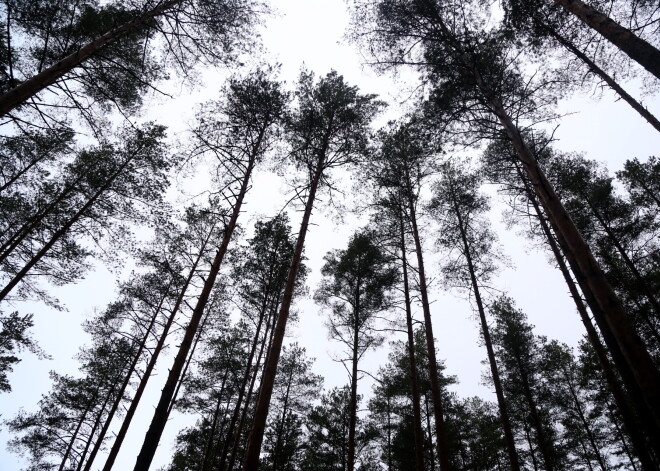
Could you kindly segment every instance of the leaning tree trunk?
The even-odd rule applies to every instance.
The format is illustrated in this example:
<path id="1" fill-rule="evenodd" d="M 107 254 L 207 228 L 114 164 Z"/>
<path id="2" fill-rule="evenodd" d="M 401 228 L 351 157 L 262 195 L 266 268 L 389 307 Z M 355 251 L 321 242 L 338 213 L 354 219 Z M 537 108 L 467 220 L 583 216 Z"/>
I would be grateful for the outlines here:
<path id="1" fill-rule="evenodd" d="M 524 182 L 526 194 L 534 209 L 548 244 L 549 245 L 575 304 L 581 319 L 585 327 L 591 345 L 597 356 L 607 383 L 623 419 L 624 426 L 629 434 L 638 455 L 645 469 L 652 470 L 655 466 L 647 448 L 646 440 L 640 432 L 638 421 L 623 390 L 611 364 L 604 346 L 601 341 L 588 313 L 586 307 L 570 274 L 560 250 L 542 213 L 535 196 L 530 188 L 526 179 L 517 164 L 516 169 L 520 178 Z"/>
<path id="2" fill-rule="evenodd" d="M 170 404 L 193 341 L 221 266 L 239 217 L 243 200 L 247 191 L 256 156 L 256 149 L 246 168 L 235 204 L 221 244 L 217 252 L 190 320 L 164 387 L 150 426 L 135 465 L 134 471 L 148 471 L 168 418 L 168 408 Z"/>
<path id="3" fill-rule="evenodd" d="M 234 435 L 234 431 L 239 418 L 241 408 L 251 374 L 252 364 L 259 342 L 263 321 L 267 314 L 269 296 L 265 293 L 260 309 L 259 318 L 250 350 L 246 363 L 246 367 L 241 382 L 235 404 L 221 452 L 220 459 L 219 469 L 224 471 L 230 444 Z"/>
<path id="4" fill-rule="evenodd" d="M 589 69 L 593 73 L 606 83 L 608 86 L 636 111 L 650 124 L 658 131 L 660 131 L 660 121 L 640 103 L 636 100 L 619 85 L 613 78 L 597 65 L 582 51 L 567 39 L 562 36 L 551 27 L 545 28 L 553 38 L 554 38 L 563 46 L 582 61 Z"/>
<path id="5" fill-rule="evenodd" d="M 281 305 L 274 331 L 273 342 L 267 356 L 254 415 L 253 424 L 249 435 L 245 458 L 244 471 L 254 471 L 258 469 L 260 452 L 276 373 L 290 308 L 292 302 L 297 275 L 302 256 L 302 252 L 318 186 L 324 169 L 325 161 L 325 152 L 322 152 L 318 160 L 312 180 L 298 237 L 289 271 Z"/>
<path id="6" fill-rule="evenodd" d="M 263 340 L 261 343 L 255 366 L 254 372 L 251 376 L 248 390 L 237 428 L 236 433 L 227 467 L 227 471 L 232 471 L 234 466 L 240 444 L 242 443 L 243 432 L 256 382 L 258 374 L 260 370 L 262 358 L 265 350 L 270 350 L 270 345 L 272 345 L 272 334 L 274 329 L 271 329 L 271 324 L 275 325 L 275 318 L 277 311 L 280 296 L 276 296 L 274 305 L 269 310 L 266 320 L 266 325 Z M 265 347 L 268 339 L 268 348 Z"/>
<path id="7" fill-rule="evenodd" d="M 104 465 L 103 471 L 110 471 L 113 466 L 129 427 L 154 368 L 158 358 L 164 346 L 170 329 L 182 303 L 189 285 L 196 271 L 197 266 L 202 256 L 212 233 L 213 228 L 205 240 L 203 245 L 191 268 L 189 273 L 181 289 L 153 352 L 129 407 Z"/>
<path id="8" fill-rule="evenodd" d="M 423 435 L 421 421 L 421 411 L 420 398 L 417 369 L 415 357 L 415 350 L 409 284 L 408 279 L 408 266 L 406 254 L 404 222 L 403 221 L 403 208 L 399 211 L 401 255 L 403 275 L 404 299 L 405 304 L 408 342 L 408 354 L 410 365 L 410 372 L 411 396 L 413 407 L 415 453 L 416 471 L 425 471 L 424 460 L 424 454 Z"/>
<path id="9" fill-rule="evenodd" d="M 113 29 L 42 71 L 0 96 L 0 116 L 3 116 L 24 103 L 49 86 L 55 83 L 73 69 L 81 65 L 108 44 L 128 33 L 135 30 L 154 18 L 162 14 L 183 1 L 181 0 L 170 0 L 151 10 L 144 13 L 131 21 Z"/>
<path id="10" fill-rule="evenodd" d="M 455 199 L 455 195 L 452 195 L 452 202 L 460 231 L 462 241 L 467 265 L 480 319 L 482 329 L 482 333 L 487 351 L 490 368 L 497 399 L 500 416 L 502 422 L 510 465 L 511 471 L 519 471 L 520 467 L 513 433 L 501 382 L 494 351 L 479 287 L 472 259 L 471 248 L 468 242 L 462 216 Z"/>
<path id="11" fill-rule="evenodd" d="M 410 183 L 410 178 L 406 169 L 407 203 L 418 264 L 419 288 L 421 294 L 428 355 L 428 364 L 435 422 L 436 440 L 440 465 L 440 471 L 449 471 L 449 452 L 445 429 L 445 424 L 443 414 L 443 409 L 435 349 L 435 345 L 424 267 L 424 263 L 421 245 Z"/>
<path id="12" fill-rule="evenodd" d="M 586 283 L 605 316 L 606 321 L 643 394 L 643 398 L 651 411 L 656 422 L 660 424 L 660 374 L 646 348 L 626 317 L 623 307 L 606 278 L 588 245 L 584 240 L 524 141 L 519 129 L 515 125 L 499 100 L 493 97 L 478 71 L 474 68 L 475 78 L 480 89 L 489 100 L 492 112 L 497 116 L 511 141 L 545 212 L 553 225 L 566 243 L 580 269 L 584 275 Z"/>
<path id="13" fill-rule="evenodd" d="M 604 14 L 580 0 L 552 0 L 557 4 L 561 6 L 576 16 L 587 25 L 596 31 L 630 57 L 658 78 L 660 78 L 660 51 L 649 43 L 639 37 Z"/>

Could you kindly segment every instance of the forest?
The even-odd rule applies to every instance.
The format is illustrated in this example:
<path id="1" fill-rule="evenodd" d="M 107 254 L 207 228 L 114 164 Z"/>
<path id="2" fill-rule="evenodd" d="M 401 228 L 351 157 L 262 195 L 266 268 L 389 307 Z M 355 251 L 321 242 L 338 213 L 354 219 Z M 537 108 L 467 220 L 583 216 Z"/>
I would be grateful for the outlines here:
<path id="1" fill-rule="evenodd" d="M 43 0 L 0 0 L 0 469 L 34 471 L 542 471 L 660 471 L 660 158 L 645 150 L 659 143 L 660 7 L 659 0 Z"/>

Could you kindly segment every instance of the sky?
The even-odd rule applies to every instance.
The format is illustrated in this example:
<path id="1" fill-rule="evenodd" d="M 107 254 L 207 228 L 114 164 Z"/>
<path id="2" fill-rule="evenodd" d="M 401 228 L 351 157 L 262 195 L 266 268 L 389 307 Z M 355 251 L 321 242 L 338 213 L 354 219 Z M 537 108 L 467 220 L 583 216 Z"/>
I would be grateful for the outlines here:
<path id="1" fill-rule="evenodd" d="M 401 114 L 411 85 L 404 80 L 414 80 L 414 73 L 404 73 L 397 83 L 390 76 L 379 76 L 364 65 L 364 59 L 344 37 L 349 18 L 344 0 L 277 0 L 275 13 L 260 32 L 270 61 L 281 63 L 280 76 L 292 89 L 302 67 L 322 76 L 332 69 L 337 70 L 349 84 L 359 86 L 364 93 L 375 93 L 391 105 L 377 121 L 380 125 Z M 34 338 L 53 359 L 40 361 L 28 353 L 10 376 L 13 392 L 2 397 L 0 403 L 1 420 L 12 418 L 20 407 L 33 411 L 41 394 L 50 387 L 48 372 L 54 368 L 60 373 L 76 374 L 76 363 L 72 358 L 87 339 L 80 326 L 81 321 L 113 300 L 115 292 L 115 274 L 100 266 L 81 283 L 56 289 L 55 294 L 69 307 L 67 312 L 58 312 L 39 304 L 29 303 L 19 306 L 20 311 L 35 313 Z M 495 197 L 491 219 L 511 267 L 502 270 L 492 283 L 495 290 L 508 293 L 527 314 L 537 333 L 575 346 L 583 334 L 583 329 L 560 273 L 548 261 L 548 254 L 502 223 L 503 204 L 497 201 L 495 187 L 484 190 Z M 601 93 L 584 92 L 558 104 L 559 113 L 567 115 L 556 123 L 556 147 L 565 151 L 583 152 L 587 157 L 606 163 L 611 173 L 619 170 L 626 159 L 635 157 L 644 160 L 658 149 L 660 135 L 623 102 L 616 101 L 612 93 L 606 90 Z M 461 397 L 476 395 L 495 401 L 494 392 L 482 384 L 481 375 L 486 371 L 484 347 L 478 345 L 478 325 L 470 304 L 463 293 L 441 290 L 438 268 L 442 254 L 437 254 L 431 242 L 432 231 L 428 229 L 424 253 L 431 286 L 431 310 L 439 357 L 445 361 L 448 375 L 458 375 L 459 383 L 452 388 Z M 306 348 L 309 356 L 316 358 L 314 371 L 325 375 L 325 389 L 346 384 L 349 380 L 346 371 L 335 361 L 340 345 L 328 340 L 323 313 L 310 297 L 295 302 L 300 320 L 289 332 L 287 342 L 295 341 Z M 174 81 L 164 86 L 180 96 L 175 99 L 152 98 L 141 120 L 154 119 L 168 126 L 170 136 L 178 138 L 193 119 L 195 104 L 215 97 L 229 71 L 206 71 L 203 75 L 203 85 L 191 90 Z M 314 212 L 305 250 L 311 272 L 307 282 L 312 294 L 318 285 L 323 257 L 329 250 L 345 247 L 351 233 L 369 222 L 352 213 L 342 219 L 321 200 Z M 248 230 L 259 217 L 275 215 L 290 197 L 286 181 L 270 172 L 259 172 L 254 179 L 241 223 Z M 115 467 L 118 471 L 132 468 L 171 360 L 169 356 L 159 361 L 156 375 L 151 381 Z M 154 470 L 168 463 L 176 433 L 193 420 L 175 415 L 168 423 L 153 465 Z M 10 438 L 4 427 L 0 430 L 0 470 L 18 470 L 24 463 L 2 445 Z M 387 361 L 388 344 L 367 355 L 361 367 L 373 374 Z M 645 96 L 644 103 L 655 115 L 660 115 L 660 102 L 657 97 Z M 369 397 L 372 382 L 367 375 L 359 382 L 359 392 Z M 642 92 L 639 81 L 626 84 L 627 91 L 638 98 Z M 291 211 L 291 224 L 295 232 L 302 213 Z M 344 174 L 348 202 L 352 199 L 350 179 Z M 104 455 L 97 459 L 95 468 L 103 465 Z M 417 306 L 416 315 L 421 319 L 421 310 Z M 394 334 L 389 340 L 402 339 Z M 430 220 L 423 223 L 430 229 Z"/>

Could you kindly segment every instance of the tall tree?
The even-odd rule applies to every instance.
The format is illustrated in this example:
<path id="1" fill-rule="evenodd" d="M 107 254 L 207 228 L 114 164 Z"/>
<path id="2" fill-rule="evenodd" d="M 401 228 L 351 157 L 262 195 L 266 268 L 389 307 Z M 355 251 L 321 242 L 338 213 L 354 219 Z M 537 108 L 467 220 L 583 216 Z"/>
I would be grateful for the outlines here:
<path id="1" fill-rule="evenodd" d="M 482 183 L 480 176 L 454 163 L 446 163 L 441 167 L 440 178 L 433 186 L 433 197 L 429 206 L 438 223 L 438 244 L 451 252 L 457 253 L 458 257 L 449 256 L 443 267 L 443 273 L 450 284 L 463 288 L 467 287 L 475 298 L 481 326 L 481 334 L 486 348 L 493 384 L 495 388 L 501 421 L 507 445 L 511 470 L 520 470 L 506 401 L 501 383 L 481 293 L 481 288 L 489 279 L 495 268 L 497 254 L 494 253 L 494 236 L 483 214 L 489 210 L 488 199 L 478 192 Z"/>
<path id="2" fill-rule="evenodd" d="M 305 208 L 274 333 L 272 345 L 268 353 L 257 402 L 252 426 L 248 440 L 244 469 L 252 471 L 257 469 L 269 406 L 282 345 L 309 222 L 319 186 L 328 185 L 330 181 L 328 173 L 330 169 L 351 163 L 357 156 L 365 151 L 370 121 L 381 106 L 374 96 L 360 94 L 357 87 L 349 87 L 337 72 L 331 72 L 316 83 L 312 74 L 302 73 L 297 94 L 298 105 L 287 121 L 288 134 L 291 145 L 291 157 L 299 168 L 305 172 L 306 181 L 299 194 L 306 194 Z"/>
<path id="3" fill-rule="evenodd" d="M 430 358 L 427 364 L 430 377 L 436 433 L 436 445 L 440 459 L 441 471 L 446 471 L 449 466 L 449 447 L 445 436 L 442 399 L 435 352 L 435 345 L 422 247 L 422 241 L 418 223 L 418 208 L 420 192 L 428 177 L 436 171 L 435 154 L 440 152 L 437 136 L 425 131 L 418 121 L 413 119 L 405 123 L 392 123 L 389 129 L 383 130 L 379 133 L 380 147 L 375 158 L 371 159 L 369 172 L 378 188 L 386 189 L 394 194 L 401 202 L 401 209 L 405 215 L 406 224 L 409 228 L 415 245 L 417 278 L 423 312 L 427 346 Z"/>
<path id="4" fill-rule="evenodd" d="M 326 262 L 322 269 L 324 278 L 314 298 L 332 310 L 328 319 L 331 338 L 345 344 L 347 358 L 342 360 L 350 363 L 350 387 L 351 387 L 347 466 L 348 471 L 353 471 L 355 464 L 355 432 L 357 413 L 357 392 L 359 369 L 359 362 L 366 352 L 382 344 L 382 336 L 373 329 L 379 313 L 387 309 L 391 301 L 388 295 L 396 281 L 396 272 L 389 257 L 377 246 L 372 234 L 363 232 L 352 235 L 346 250 L 337 250 L 326 255 Z"/>
<path id="5" fill-rule="evenodd" d="M 263 73 L 256 73 L 243 80 L 233 79 L 227 89 L 226 102 L 214 105 L 213 111 L 222 113 L 219 118 L 207 115 L 208 120 L 200 120 L 200 126 L 193 131 L 196 138 L 193 152 L 208 153 L 217 155 L 219 167 L 225 169 L 227 177 L 221 190 L 222 197 L 228 199 L 230 206 L 230 214 L 225 224 L 224 237 L 218 249 L 196 304 L 163 390 L 135 466 L 135 471 L 145 471 L 149 468 L 168 417 L 168 409 L 213 288 L 234 231 L 251 178 L 254 167 L 262 161 L 272 142 L 274 126 L 278 121 L 286 103 L 286 97 L 277 84 L 271 80 Z"/>

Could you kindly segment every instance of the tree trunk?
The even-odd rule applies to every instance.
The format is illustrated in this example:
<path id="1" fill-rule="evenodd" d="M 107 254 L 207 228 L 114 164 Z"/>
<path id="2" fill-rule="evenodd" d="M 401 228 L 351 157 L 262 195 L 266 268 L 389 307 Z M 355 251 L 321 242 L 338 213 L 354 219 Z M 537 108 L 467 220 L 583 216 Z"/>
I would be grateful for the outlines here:
<path id="1" fill-rule="evenodd" d="M 234 435 L 234 430 L 240 414 L 242 402 L 246 392 L 247 384 L 251 376 L 250 374 L 254 357 L 259 341 L 262 325 L 267 312 L 269 296 L 266 292 L 261 306 L 259 318 L 254 337 L 248 357 L 245 371 L 239 388 L 239 392 L 229 425 L 221 453 L 221 457 L 220 461 L 219 470 L 224 470 L 227 457 L 228 449 Z M 256 377 L 256 370 L 254 374 Z"/>
<path id="2" fill-rule="evenodd" d="M 595 455 L 598 463 L 602 471 L 607 471 L 608 468 L 604 461 L 599 447 L 596 441 L 590 426 L 586 418 L 581 404 L 576 391 L 575 390 L 575 386 L 571 376 L 564 366 L 562 367 L 562 371 L 571 396 L 573 399 L 578 416 L 583 426 L 588 439 Z M 587 455 L 585 448 L 585 455 Z M 591 464 L 589 464 L 590 468 Z"/>
<path id="3" fill-rule="evenodd" d="M 429 448 L 429 458 L 431 471 L 435 471 L 436 467 L 436 462 L 432 444 L 433 442 L 431 422 L 430 419 L 431 415 L 429 409 L 429 399 L 427 394 L 425 392 L 425 401 L 426 423 L 427 429 L 429 437 L 429 442 L 431 445 Z"/>
<path id="4" fill-rule="evenodd" d="M 548 218 L 567 244 L 585 278 L 585 282 L 605 315 L 605 319 L 630 368 L 634 374 L 645 401 L 652 413 L 656 423 L 660 423 L 660 375 L 643 343 L 629 322 L 620 302 L 599 266 L 590 249 L 579 232 L 525 143 L 519 130 L 514 124 L 502 105 L 496 98 L 490 98 L 492 111 L 497 116 L 511 141 Z M 475 69 L 475 76 L 484 94 L 488 96 L 487 89 L 479 73 Z"/>
<path id="5" fill-rule="evenodd" d="M 419 285 L 424 316 L 424 321 L 428 355 L 428 365 L 430 380 L 434 414 L 438 454 L 440 463 L 440 471 L 449 471 L 449 451 L 446 436 L 441 395 L 435 350 L 435 345 L 424 268 L 424 264 L 422 251 L 417 224 L 412 192 L 410 179 L 406 169 L 407 200 L 412 233 L 415 244 L 418 265 Z"/>
<path id="6" fill-rule="evenodd" d="M 357 413 L 357 399 L 358 367 L 359 344 L 360 294 L 360 280 L 358 276 L 356 284 L 356 290 L 354 312 L 352 359 L 351 386 L 349 412 L 350 412 L 349 421 L 347 471 L 354 471 L 355 459 L 355 444 Z"/>
<path id="7" fill-rule="evenodd" d="M 237 222 L 245 195 L 247 191 L 256 156 L 256 150 L 254 151 L 246 168 L 229 223 L 225 229 L 225 234 L 215 257 L 201 293 L 192 315 L 179 349 L 163 389 L 150 426 L 135 465 L 134 471 L 148 471 L 168 418 L 168 408 L 170 404 L 197 330 L 205 309 Z M 257 144 L 256 149 L 261 145 Z"/>
<path id="8" fill-rule="evenodd" d="M 421 419 L 420 395 L 419 391 L 417 369 L 415 354 L 414 333 L 413 328 L 409 285 L 408 278 L 408 266 L 406 254 L 404 222 L 403 221 L 403 208 L 399 212 L 400 219 L 401 255 L 403 275 L 404 299 L 406 314 L 408 345 L 408 354 L 410 365 L 410 371 L 411 397 L 413 408 L 415 455 L 416 471 L 425 471 L 424 460 L 424 449 Z"/>
<path id="9" fill-rule="evenodd" d="M 312 180 L 302 221 L 291 264 L 283 297 L 273 335 L 273 342 L 267 356 L 263 375 L 254 415 L 252 428 L 249 435 L 244 467 L 244 471 L 257 471 L 259 464 L 259 459 L 272 391 L 285 332 L 291 303 L 293 298 L 295 285 L 309 222 L 311 215 L 318 186 L 324 169 L 326 148 L 319 156 Z"/>
<path id="10" fill-rule="evenodd" d="M 466 236 L 466 231 L 461 213 L 456 202 L 454 193 L 452 196 L 452 202 L 459 227 L 463 244 L 465 257 L 478 310 L 482 329 L 482 333 L 487 351 L 490 368 L 499 408 L 500 418 L 502 422 L 510 465 L 512 471 L 519 471 L 520 467 L 509 416 L 492 343 L 478 283 L 472 259 L 471 249 Z"/>
<path id="11" fill-rule="evenodd" d="M 587 25 L 596 31 L 630 57 L 658 78 L 660 78 L 660 51 L 646 41 L 642 39 L 607 16 L 580 0 L 552 0 L 557 4 L 561 6 L 576 16 Z"/>
<path id="12" fill-rule="evenodd" d="M 218 394 L 218 398 L 213 416 L 210 435 L 205 452 L 203 461 L 201 471 L 206 471 L 208 468 L 214 444 L 215 433 L 217 426 L 217 422 L 219 415 L 221 407 L 222 401 L 222 395 L 224 391 L 225 386 L 227 377 L 230 369 L 226 367 L 221 384 L 220 390 Z"/>
<path id="13" fill-rule="evenodd" d="M 608 409 L 610 416 L 611 421 L 615 428 L 619 439 L 621 442 L 624 451 L 630 463 L 633 470 L 638 471 L 636 466 L 634 457 L 633 457 L 629 448 L 626 442 L 623 432 L 619 426 L 615 417 L 612 410 Z M 648 468 L 651 469 L 658 469 L 656 468 Z"/>
<path id="14" fill-rule="evenodd" d="M 24 103 L 49 86 L 55 83 L 68 72 L 82 64 L 105 46 L 126 34 L 138 28 L 147 22 L 179 4 L 183 0 L 170 0 L 123 25 L 113 29 L 37 74 L 0 96 L 0 116 L 3 116 Z"/>
<path id="15" fill-rule="evenodd" d="M 569 290 L 585 328 L 590 342 L 598 358 L 607 383 L 623 419 L 624 425 L 630 435 L 639 457 L 646 469 L 654 469 L 653 461 L 648 452 L 645 438 L 640 432 L 638 422 L 626 396 L 613 369 L 604 346 L 603 346 L 575 284 L 558 246 L 542 213 L 535 196 L 529 186 L 527 181 L 517 163 L 516 169 L 520 178 L 524 183 L 528 199 L 532 203 L 538 220 Z"/>
<path id="16" fill-rule="evenodd" d="M 232 471 L 234 466 L 239 447 L 242 441 L 243 431 L 256 381 L 259 372 L 264 351 L 270 350 L 270 346 L 272 342 L 272 333 L 274 329 L 271 329 L 271 325 L 275 323 L 275 317 L 279 300 L 269 311 L 266 321 L 266 327 L 264 333 L 264 337 L 261 343 L 254 371 L 250 379 L 250 383 L 246 398 L 237 429 L 232 451 L 228 462 L 227 471 Z M 266 350 L 266 344 L 267 336 L 269 338 L 268 347 Z M 271 335 L 269 336 L 269 331 Z"/>
<path id="17" fill-rule="evenodd" d="M 189 274 L 182 287 L 157 343 L 149 362 L 143 374 L 139 385 L 135 393 L 125 417 L 104 465 L 103 471 L 110 471 L 113 466 L 129 427 L 154 368 L 160 353 L 163 348 L 170 329 L 182 302 L 184 298 L 190 282 L 195 274 L 197 266 L 203 254 L 204 250 L 213 230 L 212 228 L 190 270 Z"/>
<path id="18" fill-rule="evenodd" d="M 589 70 L 596 75 L 602 80 L 617 94 L 645 119 L 649 123 L 658 131 L 660 131 L 660 121 L 640 103 L 629 94 L 608 74 L 597 65 L 583 52 L 567 39 L 562 36 L 552 28 L 548 27 L 546 29 L 549 33 L 555 39 L 568 50 L 585 63 Z"/>
<path id="19" fill-rule="evenodd" d="M 529 373 L 521 361 L 519 351 L 515 355 L 522 382 L 524 394 L 530 409 L 530 414 L 538 443 L 545 467 L 546 471 L 553 471 L 555 467 L 553 454 L 550 449 L 550 444 L 548 440 L 539 414 L 538 409 L 531 387 L 529 380 Z"/>

